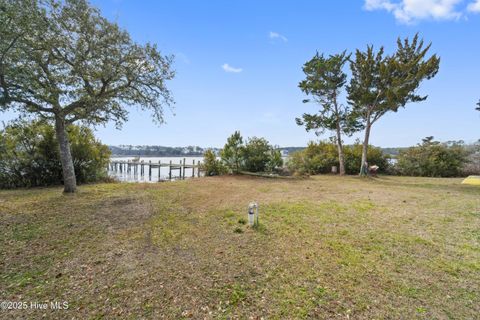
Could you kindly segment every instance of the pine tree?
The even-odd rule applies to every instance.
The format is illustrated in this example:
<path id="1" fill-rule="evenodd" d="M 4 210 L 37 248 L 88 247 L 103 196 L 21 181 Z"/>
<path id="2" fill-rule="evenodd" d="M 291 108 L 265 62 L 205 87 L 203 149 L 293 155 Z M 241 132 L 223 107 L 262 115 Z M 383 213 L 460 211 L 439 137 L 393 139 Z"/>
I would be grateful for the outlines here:
<path id="1" fill-rule="evenodd" d="M 365 128 L 365 133 L 362 152 L 362 161 L 360 171 L 361 175 L 366 174 L 368 168 L 365 167 L 368 148 L 372 125 L 388 112 L 396 112 L 410 102 L 418 102 L 426 100 L 428 96 L 423 96 L 416 93 L 422 81 L 433 78 L 439 70 L 440 58 L 435 54 L 427 59 L 426 57 L 431 45 L 424 46 L 423 40 L 416 34 L 411 41 L 407 38 L 402 41 L 399 37 L 397 41 L 397 51 L 392 55 L 385 55 L 383 46 L 376 53 L 372 46 L 368 46 L 366 51 L 356 50 L 355 58 L 351 63 L 352 78 L 347 88 L 349 102 Z"/>
<path id="2" fill-rule="evenodd" d="M 334 139 L 338 148 L 339 171 L 341 175 L 345 175 L 345 164 L 343 148 L 342 134 L 350 135 L 355 131 L 359 129 L 359 124 L 351 115 L 350 109 L 348 105 L 340 103 L 339 98 L 342 89 L 345 85 L 347 80 L 347 75 L 343 70 L 350 57 L 345 51 L 340 54 L 331 55 L 327 58 L 322 54 L 317 53 L 313 58 L 305 63 L 303 67 L 303 71 L 307 78 L 299 83 L 299 87 L 307 96 L 311 96 L 313 101 L 320 106 L 319 112 L 314 114 L 304 113 L 301 118 L 296 118 L 297 125 L 304 125 L 307 131 L 314 130 L 318 135 L 327 130 L 334 132 Z M 309 99 L 304 99 L 304 104 L 312 101 Z"/>

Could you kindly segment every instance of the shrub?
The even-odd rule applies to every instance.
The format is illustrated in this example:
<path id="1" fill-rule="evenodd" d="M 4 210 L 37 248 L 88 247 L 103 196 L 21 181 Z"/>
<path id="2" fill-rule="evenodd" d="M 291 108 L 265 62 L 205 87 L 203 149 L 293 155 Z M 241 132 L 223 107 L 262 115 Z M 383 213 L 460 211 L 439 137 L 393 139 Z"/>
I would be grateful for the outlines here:
<path id="1" fill-rule="evenodd" d="M 338 157 L 337 146 L 333 143 L 325 141 L 316 142 L 310 142 L 306 149 L 293 153 L 289 158 L 287 165 L 290 171 L 294 172 L 301 175 L 306 174 L 311 174 L 330 173 L 332 166 L 339 166 Z M 357 174 L 360 168 L 362 151 L 362 145 L 358 144 L 344 146 L 345 164 L 345 169 L 347 174 Z M 370 165 L 374 164 L 379 166 L 379 172 L 386 172 L 389 166 L 389 157 L 383 154 L 381 149 L 373 146 L 369 146 L 367 160 Z"/>
<path id="2" fill-rule="evenodd" d="M 266 139 L 262 138 L 253 137 L 248 140 L 243 149 L 242 155 L 243 161 L 242 169 L 246 171 L 253 172 L 263 172 L 267 171 L 267 165 L 270 161 L 272 148 Z"/>
<path id="3" fill-rule="evenodd" d="M 242 155 L 244 146 L 243 145 L 243 139 L 239 131 L 235 131 L 235 133 L 230 136 L 227 140 L 227 142 L 224 147 L 220 153 L 222 160 L 226 166 L 231 172 L 236 173 L 241 169 L 242 163 Z"/>
<path id="4" fill-rule="evenodd" d="M 42 186 L 62 184 L 62 171 L 58 146 L 53 126 L 43 121 L 20 121 L 7 125 L 0 133 L 0 188 L 7 188 Z M 110 149 L 96 140 L 90 128 L 72 125 L 67 129 L 70 142 L 77 182 L 81 183 L 97 181 L 106 177 L 106 169 L 110 156 Z"/>
<path id="5" fill-rule="evenodd" d="M 101 180 L 106 177 L 106 168 L 109 162 L 111 152 L 108 146 L 102 144 L 100 141 L 96 140 L 92 130 L 84 126 L 75 126 L 77 125 L 69 127 L 69 138 L 70 144 L 77 181 L 81 182 L 93 182 Z"/>
<path id="6" fill-rule="evenodd" d="M 272 148 L 269 153 L 269 161 L 267 162 L 266 169 L 267 172 L 274 172 L 279 170 L 283 165 L 283 159 L 280 150 Z"/>
<path id="7" fill-rule="evenodd" d="M 358 143 L 354 143 L 356 144 L 346 146 L 344 150 L 345 154 L 345 169 L 347 174 L 358 174 L 360 169 L 361 164 L 362 152 L 362 145 Z M 369 145 L 367 155 L 367 161 L 369 165 L 376 165 L 379 167 L 378 172 L 383 173 L 389 172 L 390 166 L 389 160 L 391 156 L 384 154 L 381 148 Z"/>
<path id="8" fill-rule="evenodd" d="M 396 168 L 400 175 L 439 177 L 446 177 L 461 176 L 463 167 L 468 163 L 468 153 L 465 147 L 460 143 L 454 143 L 444 144 L 433 140 L 433 137 L 426 137 L 422 142 L 416 146 L 400 151 Z"/>
<path id="9" fill-rule="evenodd" d="M 289 170 L 301 175 L 308 174 L 312 174 L 327 173 L 331 171 L 331 167 L 338 164 L 338 154 L 336 150 L 336 146 L 332 143 L 322 141 L 318 143 L 309 142 L 307 148 L 301 151 L 298 151 L 290 155 L 287 164 Z"/>
<path id="10" fill-rule="evenodd" d="M 463 165 L 462 171 L 462 175 L 466 176 L 471 175 L 479 175 L 480 173 L 480 140 L 472 144 L 468 145 L 465 146 L 469 155 L 468 156 L 467 163 Z"/>
<path id="11" fill-rule="evenodd" d="M 204 170 L 206 176 L 214 176 L 223 174 L 226 172 L 226 168 L 220 160 L 218 160 L 215 154 L 212 150 L 207 150 L 204 154 L 204 160 L 202 164 L 202 170 Z"/>
<path id="12" fill-rule="evenodd" d="M 231 172 L 236 173 L 242 170 L 252 172 L 273 172 L 279 169 L 283 164 L 283 160 L 280 151 L 271 146 L 266 139 L 254 137 L 249 139 L 244 145 L 241 133 L 237 131 L 229 137 L 224 147 L 220 153 L 222 162 L 227 170 Z"/>
<path id="13" fill-rule="evenodd" d="M 466 176 L 471 175 L 479 175 L 480 173 L 480 152 L 478 151 L 473 153 L 468 156 L 468 162 L 463 166 L 462 171 L 462 175 Z"/>

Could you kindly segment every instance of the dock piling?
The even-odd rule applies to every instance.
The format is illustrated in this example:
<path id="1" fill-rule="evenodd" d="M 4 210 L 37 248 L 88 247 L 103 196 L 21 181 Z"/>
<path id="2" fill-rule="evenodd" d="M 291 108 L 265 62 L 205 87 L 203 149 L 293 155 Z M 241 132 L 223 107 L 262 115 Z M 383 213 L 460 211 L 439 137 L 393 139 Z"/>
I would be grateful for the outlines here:
<path id="1" fill-rule="evenodd" d="M 151 181 L 152 177 L 152 164 L 150 159 L 149 161 L 149 181 Z"/>
<path id="2" fill-rule="evenodd" d="M 192 160 L 192 164 L 187 164 L 185 157 L 177 163 L 173 163 L 171 159 L 168 163 L 161 164 L 162 162 L 155 163 L 150 160 L 147 162 L 143 160 L 142 161 L 122 160 L 111 160 L 106 167 L 107 171 L 114 174 L 116 176 L 123 176 L 122 180 L 127 181 L 132 179 L 137 180 L 147 181 L 146 176 L 146 166 L 148 166 L 148 181 L 155 181 L 153 169 L 157 169 L 157 181 L 162 181 L 162 167 L 168 167 L 168 180 L 179 179 L 188 179 L 187 177 L 195 178 L 201 176 L 201 161 Z M 191 170 L 191 175 L 186 173 L 187 169 Z M 178 169 L 178 176 L 176 173 Z"/>
<path id="3" fill-rule="evenodd" d="M 182 178 L 184 181 L 185 177 L 186 164 L 186 160 L 184 157 L 183 159 L 183 169 Z"/>

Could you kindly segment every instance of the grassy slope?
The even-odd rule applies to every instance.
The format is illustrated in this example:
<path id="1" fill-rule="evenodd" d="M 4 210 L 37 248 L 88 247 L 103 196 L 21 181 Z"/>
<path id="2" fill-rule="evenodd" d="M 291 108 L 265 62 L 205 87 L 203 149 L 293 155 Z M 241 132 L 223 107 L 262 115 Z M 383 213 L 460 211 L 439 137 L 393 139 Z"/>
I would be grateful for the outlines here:
<path id="1" fill-rule="evenodd" d="M 62 196 L 60 188 L 0 191 L 0 300 L 31 301 L 68 301 L 71 307 L 66 311 L 0 311 L 0 319 L 15 316 L 33 317 L 120 318 L 219 318 L 261 316 L 268 318 L 335 318 L 474 319 L 480 312 L 480 187 L 460 185 L 460 179 L 441 179 L 384 177 L 375 180 L 323 176 L 297 181 L 239 177 L 209 178 L 158 184 L 105 184 L 82 186 L 78 195 Z M 246 205 L 252 200 L 259 201 L 262 227 L 258 230 L 252 230 L 237 221 L 246 217 Z"/>

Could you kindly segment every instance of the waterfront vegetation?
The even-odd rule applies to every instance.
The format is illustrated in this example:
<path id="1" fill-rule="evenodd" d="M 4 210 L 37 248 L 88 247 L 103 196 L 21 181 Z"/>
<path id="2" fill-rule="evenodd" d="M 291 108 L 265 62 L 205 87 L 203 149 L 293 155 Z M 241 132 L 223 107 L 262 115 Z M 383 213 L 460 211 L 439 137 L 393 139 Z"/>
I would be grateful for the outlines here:
<path id="1" fill-rule="evenodd" d="M 69 309 L 65 311 L 39 310 L 10 311 L 1 315 L 11 318 L 113 318 L 255 318 L 383 319 L 388 318 L 423 319 L 474 319 L 480 311 L 480 188 L 460 184 L 461 179 L 394 177 L 364 178 L 323 175 L 299 180 L 282 180 L 232 176 L 224 176 L 157 184 L 95 184 L 82 186 L 76 194 L 66 195 L 57 187 L 0 191 L 0 252 L 1 258 L 0 295 L 4 300 L 23 301 L 68 301 Z M 246 207 L 252 199 L 260 203 L 260 228 L 254 230 L 245 225 Z"/>
<path id="2" fill-rule="evenodd" d="M 273 146 L 264 138 L 253 137 L 246 140 L 245 143 L 239 131 L 235 131 L 227 140 L 227 142 L 220 151 L 220 159 L 218 159 L 212 150 L 207 150 L 204 155 L 203 168 L 206 176 L 220 175 L 230 173 L 236 174 L 240 172 L 255 173 L 266 173 L 270 174 L 277 173 L 281 171 L 284 163 L 279 149 Z"/>
<path id="3" fill-rule="evenodd" d="M 297 175 L 321 174 L 330 173 L 333 166 L 339 168 L 340 164 L 337 152 L 337 146 L 333 143 L 326 141 L 314 142 L 312 140 L 304 150 L 296 152 L 288 157 L 287 166 L 291 173 Z M 362 145 L 358 143 L 356 144 L 342 146 L 342 153 L 344 173 L 349 174 L 356 174 L 361 163 L 362 151 Z M 367 158 L 368 164 L 379 166 L 379 172 L 390 172 L 393 165 L 389 162 L 390 156 L 382 152 L 381 148 L 375 147 L 370 145 L 368 149 Z"/>
<path id="4" fill-rule="evenodd" d="M 29 121 L 21 120 L 12 122 L 0 130 L 0 188 L 35 187 L 40 186 L 59 185 L 63 182 L 60 152 L 54 126 L 46 121 Z M 88 126 L 70 125 L 66 128 L 70 146 L 76 178 L 79 183 L 88 183 L 100 181 L 107 179 L 106 169 L 111 153 L 108 147 L 95 138 L 93 131 Z"/>
<path id="5" fill-rule="evenodd" d="M 379 148 L 369 145 L 372 127 L 380 118 L 428 98 L 418 90 L 423 82 L 436 76 L 441 59 L 419 35 L 398 39 L 395 51 L 388 55 L 382 46 L 329 55 L 317 52 L 302 68 L 306 78 L 298 84 L 307 101 L 316 103 L 315 111 L 306 108 L 295 121 L 309 132 L 330 133 L 330 141 L 311 142 L 305 149 L 290 155 L 285 165 L 281 150 L 260 136 L 244 140 L 239 131 L 231 135 L 222 149 L 119 146 L 111 150 L 123 155 L 204 155 L 202 166 L 206 178 L 164 183 L 107 183 L 106 170 L 111 151 L 93 135 L 92 127 L 113 123 L 119 128 L 127 119 L 132 105 L 151 113 L 151 118 L 161 125 L 175 101 L 168 87 L 175 74 L 172 56 L 162 53 L 147 37 L 138 44 L 125 29 L 103 17 L 87 0 L 0 1 L 0 112 L 10 111 L 19 116 L 0 131 L 0 187 L 14 190 L 0 190 L 0 300 L 29 305 L 17 310 L 1 310 L 0 318 L 13 319 L 45 318 L 94 319 L 475 319 L 480 313 L 480 187 L 461 184 L 461 179 L 384 176 L 371 178 L 369 174 L 384 173 L 415 176 L 456 177 L 480 172 L 480 145 L 467 146 L 460 142 L 441 143 L 428 136 L 417 146 L 397 151 L 395 162 Z M 211 100 L 195 122 L 222 132 L 221 122 L 212 117 L 220 101 L 237 98 L 219 86 L 221 100 Z M 242 105 L 240 100 L 231 105 L 222 105 L 232 120 L 248 119 L 258 132 L 266 132 L 261 117 L 248 106 L 249 118 L 235 117 Z M 260 221 L 252 228 L 246 225 L 247 205 L 254 200 L 260 204 Z M 342 138 L 363 130 L 363 140 L 346 146 Z M 284 89 L 269 91 L 270 82 L 260 100 L 245 90 L 245 95 L 261 101 Z M 32 307 L 46 303 L 69 307 L 65 310 Z M 192 95 L 199 91 L 194 86 L 178 88 Z M 226 63 L 221 67 L 227 72 L 242 72 Z M 157 139 L 171 138 L 167 135 L 151 136 Z M 160 178 L 162 165 L 155 164 Z M 316 175 L 334 172 L 338 169 L 338 175 Z M 274 98 L 267 104 L 276 107 Z M 154 163 L 149 163 L 149 178 Z M 344 175 L 359 173 L 364 177 Z"/>

